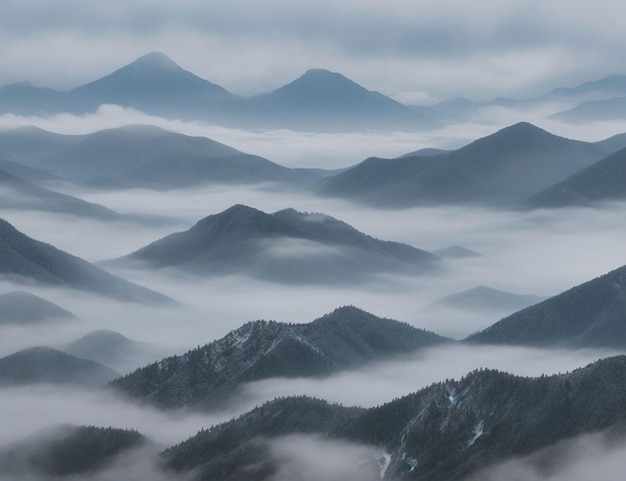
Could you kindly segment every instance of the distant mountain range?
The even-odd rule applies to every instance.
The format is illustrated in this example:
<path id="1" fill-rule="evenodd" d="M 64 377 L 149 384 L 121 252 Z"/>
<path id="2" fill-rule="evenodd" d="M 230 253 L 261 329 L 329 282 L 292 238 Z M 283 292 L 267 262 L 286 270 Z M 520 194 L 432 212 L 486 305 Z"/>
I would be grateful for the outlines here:
<path id="1" fill-rule="evenodd" d="M 0 277 L 6 280 L 24 283 L 33 283 L 75 289 L 99 294 L 120 300 L 154 304 L 174 302 L 165 296 L 117 277 L 79 258 L 55 248 L 50 245 L 33 239 L 20 232 L 4 220 L 0 219 Z"/>
<path id="2" fill-rule="evenodd" d="M 414 156 L 391 159 L 370 158 L 349 169 L 320 181 L 319 193 L 322 195 L 349 198 L 377 205 L 400 207 L 419 205 L 448 204 L 476 204 L 501 206 L 515 202 L 549 187 L 606 156 L 608 151 L 597 145 L 558 137 L 528 123 L 517 123 L 455 151 L 434 156 Z"/>
<path id="3" fill-rule="evenodd" d="M 242 205 L 236 205 L 220 213 L 203 218 L 187 231 L 171 234 L 115 262 L 121 264 L 136 261 L 147 267 L 172 267 L 192 273 L 207 275 L 226 273 L 240 273 L 278 282 L 310 283 L 315 282 L 355 282 L 380 273 L 421 274 L 437 273 L 440 267 L 439 258 L 425 251 L 403 244 L 375 239 L 358 231 L 347 224 L 324 214 L 298 212 L 292 209 L 286 209 L 270 214 Z"/>
<path id="4" fill-rule="evenodd" d="M 624 266 L 511 315 L 484 330 L 468 337 L 466 341 L 476 343 L 518 345 L 550 347 L 626 349 L 626 324 L 625 320 L 626 306 L 626 266 Z"/>
<path id="5" fill-rule="evenodd" d="M 133 125 L 119 128 L 106 130 L 83 136 L 63 136 L 32 128 L 11 130 L 0 133 L 0 149 L 21 165 L 62 178 L 99 187 L 121 188 L 128 187 L 173 188 L 186 187 L 206 183 L 240 183 L 285 182 L 294 183 L 313 182 L 320 178 L 321 174 L 312 170 L 286 168 L 260 157 L 243 153 L 233 148 L 204 137 L 193 137 L 164 130 L 153 126 Z M 42 148 L 31 148 L 33 144 Z"/>
<path id="6" fill-rule="evenodd" d="M 231 421 L 200 432 L 196 436 L 162 453 L 168 467 L 176 473 L 187 473 L 195 481 L 217 479 L 270 479 L 279 462 L 271 453 L 270 444 L 281 436 L 309 434 L 325 440 L 339 439 L 377 447 L 380 458 L 363 459 L 361 464 L 369 462 L 375 475 L 370 479 L 459 480 L 491 464 L 517 456 L 526 455 L 574 436 L 610 429 L 623 430 L 626 422 L 623 400 L 626 395 L 626 357 L 620 356 L 602 360 L 571 373 L 537 378 L 525 378 L 490 370 L 474 371 L 460 380 L 438 383 L 412 394 L 371 409 L 345 408 L 304 397 L 275 400 Z"/>
<path id="7" fill-rule="evenodd" d="M 407 130 L 435 128 L 445 124 L 467 121 L 481 109 L 497 106 L 521 110 L 563 102 L 576 107 L 553 116 L 567 121 L 623 119 L 626 94 L 626 75 L 613 75 L 574 87 L 558 88 L 540 96 L 521 100 L 499 98 L 480 103 L 461 98 L 444 101 L 432 106 L 404 105 L 377 92 L 368 90 L 340 74 L 323 69 L 311 69 L 295 80 L 273 91 L 249 97 L 241 97 L 182 68 L 163 53 L 153 51 L 101 78 L 67 91 L 36 87 L 26 82 L 21 82 L 0 88 L 0 113 L 11 113 L 24 115 L 48 115 L 61 112 L 81 114 L 94 111 L 102 104 L 114 104 L 169 118 L 209 121 L 231 127 L 256 128 L 284 128 L 314 131 L 387 130 Z"/>
<path id="8" fill-rule="evenodd" d="M 163 408 L 195 407 L 202 408 L 220 406 L 236 393 L 242 383 L 275 377 L 302 377 L 321 376 L 360 366 L 365 363 L 412 353 L 419 349 L 452 341 L 432 333 L 418 329 L 397 321 L 380 318 L 354 307 L 342 307 L 308 324 L 290 324 L 262 321 L 249 322 L 218 340 L 180 356 L 170 357 L 140 369 L 111 383 L 110 387 L 129 396 Z"/>
<path id="9" fill-rule="evenodd" d="M 0 359 L 0 386 L 4 387 L 43 383 L 50 384 L 72 384 L 92 386 L 101 386 L 118 377 L 119 373 L 93 361 L 82 359 L 48 347 L 32 347 L 15 353 Z"/>
<path id="10" fill-rule="evenodd" d="M 437 301 L 437 304 L 463 309 L 496 310 L 502 310 L 512 312 L 541 302 L 544 298 L 533 295 L 525 295 L 512 293 L 499 290 L 485 286 L 479 286 L 468 290 L 452 294 Z"/>
<path id="11" fill-rule="evenodd" d="M 4 209 L 27 210 L 65 214 L 83 217 L 88 217 L 105 221 L 119 221 L 130 218 L 98 204 L 90 203 L 69 195 L 59 193 L 39 186 L 14 176 L 0 169 L 0 200 Z"/>
<path id="12" fill-rule="evenodd" d="M 80 358 L 94 361 L 124 374 L 148 363 L 161 358 L 165 355 L 164 350 L 149 344 L 132 340 L 115 331 L 103 329 L 91 332 L 61 348 L 64 352 Z"/>
<path id="13" fill-rule="evenodd" d="M 164 54 L 155 52 L 146 55 L 102 78 L 68 91 L 59 92 L 51 89 L 35 87 L 25 82 L 6 86 L 0 89 L 0 112 L 30 115 L 44 115 L 61 112 L 83 113 L 95 111 L 101 104 L 115 104 L 170 118 L 193 120 L 207 120 L 230 126 L 261 128 L 284 128 L 326 131 L 333 130 L 352 130 L 364 128 L 388 129 L 430 127 L 437 120 L 437 113 L 425 107 L 416 110 L 409 108 L 377 92 L 370 91 L 341 75 L 321 69 L 312 69 L 294 81 L 272 92 L 248 98 L 239 97 L 218 86 L 183 69 Z"/>
<path id="14" fill-rule="evenodd" d="M 0 325 L 29 325 L 47 322 L 65 321 L 77 319 L 75 315 L 53 303 L 26 291 L 14 291 L 0 295 Z"/>

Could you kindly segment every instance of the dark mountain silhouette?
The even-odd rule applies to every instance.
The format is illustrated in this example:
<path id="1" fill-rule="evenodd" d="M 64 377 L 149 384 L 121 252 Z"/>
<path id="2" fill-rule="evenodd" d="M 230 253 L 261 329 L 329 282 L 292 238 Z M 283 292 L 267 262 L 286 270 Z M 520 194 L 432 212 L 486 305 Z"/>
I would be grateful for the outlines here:
<path id="1" fill-rule="evenodd" d="M 174 356 L 140 369 L 111 383 L 113 389 L 162 408 L 194 407 L 199 408 L 222 405 L 242 383 L 275 377 L 300 377 L 321 376 L 359 366 L 365 363 L 410 353 L 422 348 L 451 341 L 433 333 L 417 329 L 398 321 L 383 319 L 353 307 L 342 307 L 308 324 L 290 324 L 262 321 L 249 322 L 218 340 L 180 356 Z"/>
<path id="2" fill-rule="evenodd" d="M 221 479 L 225 480 L 250 479 L 265 480 L 275 472 L 275 461 L 269 449 L 263 440 L 290 434 L 315 434 L 333 431 L 340 424 L 364 411 L 358 408 L 349 408 L 338 405 L 332 405 L 324 401 L 303 396 L 275 400 L 265 404 L 234 420 L 200 432 L 195 436 L 163 452 L 164 465 L 172 472 L 183 473 L 193 470 L 190 481 Z"/>
<path id="3" fill-rule="evenodd" d="M 14 324 L 25 325 L 34 324 L 51 321 L 65 321 L 77 319 L 75 315 L 53 303 L 26 291 L 14 291 L 0 295 L 0 325 Z"/>
<path id="4" fill-rule="evenodd" d="M 581 169 L 606 156 L 606 151 L 596 145 L 558 137 L 528 123 L 518 123 L 472 143 L 456 151 L 434 157 L 407 157 L 389 160 L 376 158 L 371 158 L 335 176 L 321 180 L 319 191 L 322 195 L 344 197 L 380 205 L 393 206 L 407 206 L 425 204 L 440 204 L 469 203 L 501 206 L 515 201 L 544 189 L 564 179 Z"/>
<path id="5" fill-rule="evenodd" d="M 127 373 L 149 362 L 162 358 L 164 354 L 163 350 L 149 344 L 132 340 L 115 331 L 103 329 L 92 332 L 78 339 L 63 347 L 63 351 L 80 358 L 91 360 L 112 368 L 121 373 Z"/>
<path id="6" fill-rule="evenodd" d="M 39 168 L 48 170 L 58 176 L 80 182 L 87 182 L 98 185 L 128 187 L 157 187 L 168 188 L 183 187 L 211 182 L 252 183 L 267 182 L 292 182 L 313 181 L 320 178 L 320 174 L 303 169 L 291 169 L 281 166 L 261 157 L 245 154 L 233 148 L 204 137 L 193 137 L 164 130 L 155 126 L 135 125 L 101 131 L 91 134 L 45 158 L 41 158 L 33 163 Z"/>
<path id="7" fill-rule="evenodd" d="M 343 130 L 357 128 L 375 128 L 388 130 L 403 127 L 414 127 L 432 125 L 436 117 L 434 112 L 427 118 L 423 111 L 419 113 L 379 93 L 368 90 L 340 74 L 321 69 L 311 69 L 294 81 L 270 93 L 259 95 L 247 100 L 251 104 L 260 106 L 274 118 L 278 125 L 315 130 Z"/>
<path id="8" fill-rule="evenodd" d="M 119 455 L 148 444 L 148 440 L 137 431 L 89 426 L 76 426 L 68 424 L 53 426 L 35 433 L 27 438 L 0 449 L 0 471 L 3 476 L 11 476 L 11 479 L 40 479 L 39 476 L 48 476 L 53 479 L 67 479 L 76 476 L 93 474 L 110 463 Z"/>
<path id="9" fill-rule="evenodd" d="M 160 294 L 117 277 L 79 258 L 62 251 L 50 245 L 33 239 L 20 232 L 4 220 L 0 219 L 0 276 L 5 279 L 27 283 L 35 283 L 53 286 L 64 287 L 91 292 L 121 300 L 153 304 L 172 302 L 172 300 Z"/>
<path id="10" fill-rule="evenodd" d="M 527 199 L 522 205 L 529 208 L 553 208 L 577 206 L 586 206 L 609 201 L 621 201 L 626 200 L 626 148 L 605 158 L 582 170 L 563 181 Z"/>
<path id="11" fill-rule="evenodd" d="M 474 288 L 447 296 L 437 301 L 437 303 L 451 307 L 463 309 L 488 309 L 503 310 L 511 312 L 521 309 L 540 302 L 545 299 L 538 296 L 517 294 L 499 290 L 485 286 L 479 286 Z"/>
<path id="12" fill-rule="evenodd" d="M 117 372 L 93 361 L 78 358 L 69 354 L 47 347 L 32 347 L 15 353 L 0 359 L 0 386 L 12 386 L 41 383 L 60 384 L 75 384 L 93 386 L 103 385 L 120 375 Z"/>
<path id="13" fill-rule="evenodd" d="M 624 313 L 626 313 L 626 266 L 624 266 L 511 315 L 484 330 L 468 337 L 466 341 L 476 343 L 587 348 L 601 348 L 626 349 L 626 325 Z"/>
<path id="14" fill-rule="evenodd" d="M 219 471 L 219 479 L 240 479 L 244 472 L 249 479 L 269 480 L 279 462 L 269 449 L 268 442 L 280 436 L 295 434 L 316 434 L 322 439 L 341 439 L 378 447 L 387 454 L 378 461 L 381 466 L 381 479 L 403 479 L 452 481 L 464 478 L 482 468 L 515 456 L 526 455 L 574 436 L 610 429 L 624 429 L 626 418 L 623 399 L 626 395 L 626 358 L 620 356 L 602 360 L 567 374 L 526 378 L 491 370 L 474 371 L 458 381 L 447 380 L 381 406 L 369 409 L 348 409 L 303 397 L 275 400 L 231 421 L 200 432 L 195 436 L 163 453 L 166 464 L 174 472 L 183 473 L 192 472 L 192 480 L 213 480 Z"/>
<path id="15" fill-rule="evenodd" d="M 87 202 L 75 197 L 44 188 L 0 170 L 0 198 L 3 208 L 49 212 L 92 218 L 105 221 L 119 221 L 132 218 L 132 216 L 125 216 L 98 204 Z"/>
<path id="16" fill-rule="evenodd" d="M 219 214 L 209 216 L 201 220 L 187 231 L 172 234 L 133 253 L 117 262 L 141 261 L 142 265 L 152 267 L 174 267 L 190 272 L 206 275 L 214 275 L 227 272 L 237 272 L 279 282 L 354 282 L 375 274 L 390 272 L 410 274 L 436 273 L 439 263 L 438 258 L 424 251 L 399 243 L 377 240 L 358 231 L 347 224 L 326 215 L 302 213 L 289 209 L 270 214 L 242 205 L 236 205 Z"/>

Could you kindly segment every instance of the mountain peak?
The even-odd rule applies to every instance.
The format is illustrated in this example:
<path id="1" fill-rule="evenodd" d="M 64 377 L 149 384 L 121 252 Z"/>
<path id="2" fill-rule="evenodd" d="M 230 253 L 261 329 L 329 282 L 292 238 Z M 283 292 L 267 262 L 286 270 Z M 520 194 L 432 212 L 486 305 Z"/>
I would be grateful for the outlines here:
<path id="1" fill-rule="evenodd" d="M 148 67 L 163 69 L 177 70 L 182 68 L 177 64 L 168 56 L 161 52 L 152 52 L 140 57 L 130 64 L 135 66 Z"/>

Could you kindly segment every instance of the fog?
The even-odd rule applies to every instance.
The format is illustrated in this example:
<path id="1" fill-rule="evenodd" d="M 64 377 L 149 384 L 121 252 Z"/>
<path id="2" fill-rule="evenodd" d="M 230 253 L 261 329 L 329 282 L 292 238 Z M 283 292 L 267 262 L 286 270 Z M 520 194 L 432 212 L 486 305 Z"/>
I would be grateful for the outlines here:
<path id="1" fill-rule="evenodd" d="M 592 479 L 601 479 L 605 481 L 618 481 L 623 479 L 623 474 L 626 467 L 626 441 L 621 437 L 605 433 L 596 433 L 580 436 L 526 457 L 513 459 L 481 471 L 477 475 L 469 477 L 468 481 L 498 481 L 505 479 L 512 481 L 586 481 Z"/>
<path id="2" fill-rule="evenodd" d="M 354 305 L 379 316 L 396 319 L 458 340 L 497 321 L 510 312 L 454 309 L 433 305 L 444 296 L 482 285 L 514 293 L 549 297 L 626 264 L 626 211 L 624 204 L 608 204 L 599 209 L 576 208 L 550 211 L 514 212 L 452 206 L 382 210 L 337 199 L 327 199 L 270 185 L 247 186 L 215 185 L 183 190 L 155 191 L 136 189 L 109 193 L 65 184 L 60 190 L 121 212 L 166 216 L 169 220 L 162 223 L 105 222 L 73 216 L 0 207 L 0 215 L 25 234 L 94 263 L 123 256 L 173 232 L 187 229 L 201 219 L 240 203 L 271 213 L 288 207 L 331 215 L 374 237 L 406 243 L 430 251 L 458 244 L 479 253 L 480 257 L 445 260 L 443 274 L 422 276 L 382 274 L 342 285 L 301 285 L 277 283 L 243 274 L 197 276 L 172 269 L 147 270 L 128 266 L 105 267 L 111 272 L 176 299 L 181 305 L 155 307 L 114 301 L 92 294 L 1 280 L 0 294 L 22 288 L 55 303 L 80 317 L 78 321 L 57 325 L 3 327 L 0 331 L 0 358 L 32 345 L 62 346 L 95 329 L 111 329 L 137 341 L 150 343 L 167 353 L 180 353 L 215 340 L 246 322 L 259 319 L 307 323 L 343 305 Z M 374 364 L 323 379 L 271 379 L 246 385 L 238 403 L 230 411 L 211 414 L 179 412 L 169 414 L 131 403 L 103 391 L 90 392 L 78 388 L 38 386 L 3 389 L 0 395 L 0 444 L 8 444 L 53 423 L 66 422 L 137 429 L 162 446 L 173 445 L 210 426 L 278 396 L 306 394 L 348 405 L 375 406 L 447 378 L 458 378 L 477 368 L 488 367 L 527 376 L 569 371 L 614 353 L 608 351 L 539 349 L 452 345 L 423 351 L 413 357 Z M 428 133 L 356 134 L 309 134 L 286 131 L 250 132 L 153 118 L 109 105 L 91 116 L 57 116 L 47 119 L 0 116 L 2 127 L 29 123 L 60 132 L 86 132 L 130 122 L 150 122 L 185 133 L 203 135 L 290 166 L 342 168 L 371 155 L 394 156 L 424 147 L 454 147 L 494 131 L 497 124 L 507 125 L 517 113 L 500 109 L 495 121 L 454 126 Z M 274 481 L 294 479 L 294 472 L 316 474 L 319 479 L 350 479 L 355 458 L 371 454 L 370 448 L 329 444 L 315 438 L 277 440 L 271 447 L 277 459 L 283 461 Z M 123 459 L 93 480 L 159 478 L 149 454 Z M 541 125 L 570 137 L 598 140 L 626 130 L 620 123 L 574 126 L 544 121 Z M 287 244 L 290 256 L 332 256 L 337 252 L 306 242 L 274 244 L 274 254 L 285 257 Z M 520 474 L 517 479 L 565 479 L 571 472 L 564 468 L 552 477 L 541 477 L 523 461 L 490 471 L 488 479 L 499 479 L 506 468 Z M 601 449 L 608 466 L 618 462 L 621 450 Z M 138 458 L 143 463 L 135 473 L 130 468 Z M 317 467 L 319 455 L 330 461 Z"/>
<path id="3" fill-rule="evenodd" d="M 474 369 L 489 368 L 524 376 L 537 376 L 564 373 L 616 353 L 608 350 L 576 350 L 538 349 L 517 347 L 449 345 L 425 349 L 407 359 L 375 363 L 358 369 L 319 379 L 273 379 L 258 381 L 244 385 L 241 401 L 242 406 L 258 405 L 265 400 L 296 394 L 311 396 L 350 406 L 373 407 L 411 393 L 445 379 L 459 379 Z"/>
<path id="4" fill-rule="evenodd" d="M 86 134 L 132 124 L 150 124 L 187 135 L 208 137 L 247 153 L 262 156 L 287 167 L 298 167 L 332 169 L 346 168 L 372 156 L 392 158 L 424 148 L 456 149 L 507 126 L 523 121 L 528 121 L 556 135 L 590 142 L 603 140 L 613 135 L 626 132 L 626 121 L 621 120 L 580 123 L 567 123 L 546 117 L 566 109 L 570 105 L 553 103 L 546 106 L 518 109 L 509 107 L 491 106 L 480 108 L 470 120 L 447 125 L 429 130 L 378 132 L 316 133 L 292 131 L 287 129 L 271 130 L 251 130 L 228 128 L 201 122 L 193 122 L 157 117 L 135 110 L 114 105 L 102 105 L 95 113 L 80 115 L 64 113 L 43 117 L 0 114 L 0 128 L 5 129 L 33 125 L 53 132 L 65 134 Z"/>

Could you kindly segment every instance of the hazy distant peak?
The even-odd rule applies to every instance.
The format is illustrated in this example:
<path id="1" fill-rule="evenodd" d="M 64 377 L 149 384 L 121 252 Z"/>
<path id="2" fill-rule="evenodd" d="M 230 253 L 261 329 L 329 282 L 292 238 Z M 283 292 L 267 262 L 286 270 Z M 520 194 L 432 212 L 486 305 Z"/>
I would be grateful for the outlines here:
<path id="1" fill-rule="evenodd" d="M 162 69 L 166 69 L 177 70 L 182 68 L 176 63 L 168 56 L 161 52 L 151 52 L 139 58 L 132 62 L 129 66 L 145 67 L 149 67 Z"/>

